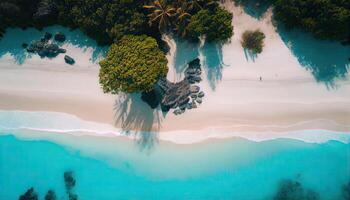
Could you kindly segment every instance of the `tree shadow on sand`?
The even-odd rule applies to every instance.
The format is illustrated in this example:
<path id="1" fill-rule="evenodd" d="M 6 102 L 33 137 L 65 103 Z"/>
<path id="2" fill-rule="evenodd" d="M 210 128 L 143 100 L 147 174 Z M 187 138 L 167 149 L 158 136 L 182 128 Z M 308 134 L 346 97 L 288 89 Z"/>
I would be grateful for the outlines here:
<path id="1" fill-rule="evenodd" d="M 23 64 L 26 59 L 31 58 L 33 54 L 28 53 L 22 46 L 23 42 L 29 44 L 35 40 L 39 40 L 44 36 L 45 32 L 49 32 L 53 34 L 57 32 L 63 32 L 66 36 L 66 41 L 63 43 L 56 43 L 60 46 L 63 46 L 65 44 L 70 44 L 81 49 L 85 52 L 88 48 L 92 50 L 91 61 L 95 62 L 102 56 L 106 55 L 107 50 L 107 46 L 98 46 L 96 42 L 92 39 L 88 38 L 85 34 L 78 30 L 71 30 L 67 28 L 60 26 L 50 26 L 40 31 L 34 28 L 30 28 L 23 30 L 19 28 L 8 28 L 3 38 L 0 39 L 0 58 L 7 54 L 8 54 L 15 59 L 15 63 L 20 65 Z"/>
<path id="2" fill-rule="evenodd" d="M 195 42 L 190 42 L 186 40 L 176 37 L 174 39 L 176 43 L 176 48 L 174 62 L 176 73 L 181 76 L 184 72 L 188 65 L 187 64 L 191 61 L 199 57 L 199 48 L 200 44 Z"/>
<path id="3" fill-rule="evenodd" d="M 257 54 L 256 54 L 251 51 L 247 49 L 244 49 L 244 54 L 247 61 L 252 60 L 250 61 L 255 62 L 256 57 L 257 59 Z"/>
<path id="4" fill-rule="evenodd" d="M 222 80 L 222 72 L 224 64 L 223 65 L 223 60 L 222 45 L 214 43 L 211 43 L 205 42 L 203 46 L 202 48 L 201 46 L 200 52 L 203 57 L 203 66 L 205 69 L 207 74 L 207 78 L 209 82 L 209 84 L 212 90 L 215 90 L 216 86 L 216 84 Z"/>
<path id="5" fill-rule="evenodd" d="M 324 83 L 328 89 L 335 89 L 339 86 L 336 83 L 337 80 L 342 79 L 346 79 L 350 65 L 349 56 L 350 58 L 350 46 L 342 46 L 339 42 L 317 40 L 311 36 L 311 34 L 306 33 L 299 30 L 287 30 L 283 27 L 279 25 L 277 30 L 282 39 L 285 44 L 291 51 L 293 55 L 297 58 L 299 63 L 307 70 L 311 72 L 317 82 Z"/>
<path id="6" fill-rule="evenodd" d="M 270 0 L 236 0 L 234 1 L 236 6 L 242 6 L 245 12 L 246 13 L 251 16 L 257 19 L 260 19 L 272 5 L 272 1 Z"/>
<path id="7" fill-rule="evenodd" d="M 162 113 L 159 107 L 155 109 L 150 108 L 150 106 L 146 103 L 142 101 L 139 94 L 123 94 L 118 96 L 114 106 L 114 117 L 116 126 L 121 127 L 124 135 L 132 136 L 136 138 L 141 150 L 146 149 L 151 149 L 158 141 L 158 133 L 161 126 L 161 122 L 163 117 Z"/>

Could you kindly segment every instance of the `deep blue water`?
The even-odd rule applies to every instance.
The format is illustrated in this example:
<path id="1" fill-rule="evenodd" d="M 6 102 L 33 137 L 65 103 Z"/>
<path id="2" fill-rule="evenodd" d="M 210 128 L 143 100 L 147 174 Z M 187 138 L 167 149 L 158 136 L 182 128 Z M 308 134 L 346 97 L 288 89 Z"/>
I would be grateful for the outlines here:
<path id="1" fill-rule="evenodd" d="M 212 199 L 272 199 L 278 188 L 280 181 L 284 179 L 289 179 L 300 182 L 305 189 L 313 190 L 323 199 L 341 199 L 341 187 L 350 180 L 350 146 L 341 142 L 331 141 L 321 144 L 314 144 L 288 139 L 281 139 L 257 143 L 242 139 L 207 142 L 203 144 L 185 145 L 178 145 L 160 142 L 150 151 L 141 151 L 133 141 L 114 139 L 107 141 L 101 141 L 94 138 L 74 138 L 75 136 L 58 136 L 74 142 L 78 145 L 77 149 L 71 145 L 63 145 L 45 140 L 25 140 L 19 139 L 12 135 L 1 135 L 0 140 L 0 199 L 16 199 L 30 187 L 34 187 L 42 199 L 47 189 L 53 189 L 59 197 L 65 197 L 63 178 L 64 171 L 73 170 L 77 182 L 75 193 L 82 199 Z"/>

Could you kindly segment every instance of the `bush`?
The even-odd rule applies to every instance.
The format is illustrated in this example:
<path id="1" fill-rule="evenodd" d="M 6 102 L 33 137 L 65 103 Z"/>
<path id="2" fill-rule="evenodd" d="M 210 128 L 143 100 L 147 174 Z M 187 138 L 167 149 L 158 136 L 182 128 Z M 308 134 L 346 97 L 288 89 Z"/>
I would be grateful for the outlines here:
<path id="1" fill-rule="evenodd" d="M 327 39 L 343 40 L 350 39 L 350 0 L 336 0 L 338 1 L 330 0 L 276 0 L 274 4 L 274 15 L 277 20 L 285 24 L 286 27 L 291 28 L 301 28 L 312 33 L 318 38 Z"/>
<path id="2" fill-rule="evenodd" d="M 106 58 L 100 62 L 100 84 L 102 85 L 104 92 L 109 92 L 114 94 L 120 92 L 128 92 L 128 93 L 144 91 L 151 91 L 158 78 L 162 76 L 166 76 L 168 70 L 167 65 L 167 61 L 164 53 L 159 48 L 155 39 L 144 35 L 140 36 L 135 36 L 129 35 L 124 37 L 117 43 L 112 45 L 109 50 Z"/>
<path id="3" fill-rule="evenodd" d="M 252 53 L 257 54 L 262 52 L 263 46 L 264 46 L 263 41 L 265 37 L 264 33 L 259 30 L 255 30 L 257 31 L 245 31 L 242 36 L 242 42 L 241 40 L 242 47 L 251 51 Z"/>
<path id="4" fill-rule="evenodd" d="M 201 36 L 206 36 L 207 41 L 224 42 L 231 38 L 233 34 L 232 19 L 232 13 L 229 12 L 219 7 L 212 11 L 205 9 L 200 11 L 191 17 L 190 21 L 187 27 L 188 31 L 188 37 L 193 40 L 197 40 Z"/>

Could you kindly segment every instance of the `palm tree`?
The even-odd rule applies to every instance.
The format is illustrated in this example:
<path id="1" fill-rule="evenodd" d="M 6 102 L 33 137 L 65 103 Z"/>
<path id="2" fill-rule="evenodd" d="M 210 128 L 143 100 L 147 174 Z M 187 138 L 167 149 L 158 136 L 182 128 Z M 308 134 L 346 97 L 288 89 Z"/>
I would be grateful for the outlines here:
<path id="1" fill-rule="evenodd" d="M 189 6 L 190 10 L 194 11 L 198 11 L 203 9 L 206 8 L 210 7 L 216 4 L 219 0 L 190 0 L 189 2 Z"/>
<path id="2" fill-rule="evenodd" d="M 183 37 L 185 36 L 187 31 L 186 28 L 187 25 L 191 17 L 191 14 L 188 13 L 189 7 L 187 2 L 185 1 L 183 1 L 181 5 L 181 7 L 177 8 L 176 12 L 177 22 L 177 27 L 176 27 L 178 34 L 182 36 Z"/>
<path id="3" fill-rule="evenodd" d="M 190 0 L 189 2 L 189 6 L 190 10 L 194 10 L 197 11 L 203 9 L 202 2 L 203 4 L 203 0 Z"/>
<path id="4" fill-rule="evenodd" d="M 152 10 L 152 13 L 148 15 L 150 17 L 150 21 L 149 22 L 150 26 L 156 24 L 158 25 L 158 29 L 162 32 L 167 31 L 171 23 L 171 18 L 175 13 L 175 9 L 170 6 L 166 4 L 164 0 L 155 0 L 152 5 L 145 5 L 144 8 Z"/>

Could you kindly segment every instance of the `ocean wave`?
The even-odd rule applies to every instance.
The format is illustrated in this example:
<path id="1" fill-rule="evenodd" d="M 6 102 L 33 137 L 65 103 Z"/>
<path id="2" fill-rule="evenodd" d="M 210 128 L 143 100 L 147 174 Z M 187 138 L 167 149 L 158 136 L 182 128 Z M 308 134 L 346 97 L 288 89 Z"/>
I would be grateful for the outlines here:
<path id="1" fill-rule="evenodd" d="M 87 135 L 111 137 L 125 136 L 129 138 L 137 138 L 138 136 L 137 132 L 131 131 L 124 131 L 111 125 L 83 120 L 73 115 L 56 112 L 40 112 L 18 111 L 0 111 L 0 133 L 7 133 L 13 131 L 29 130 L 31 131 L 60 133 L 78 135 Z M 350 132 L 344 132 L 320 129 L 305 129 L 290 131 L 270 131 L 268 128 L 276 127 L 281 128 L 289 128 L 294 126 L 298 126 L 302 124 L 311 123 L 312 121 L 307 122 L 301 122 L 293 125 L 279 126 L 264 125 L 264 126 L 259 127 L 267 129 L 263 131 L 226 131 L 221 127 L 212 127 L 200 130 L 187 130 L 163 131 L 157 134 L 159 139 L 162 140 L 179 144 L 188 144 L 202 142 L 209 140 L 214 139 L 241 138 L 257 142 L 279 139 L 292 139 L 299 140 L 310 143 L 324 143 L 333 140 L 345 143 L 350 143 Z M 234 127 L 243 126 L 248 126 L 250 125 L 237 125 Z"/>

